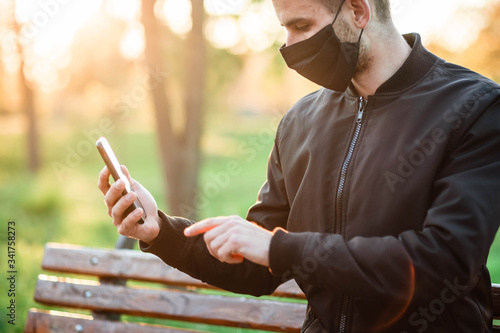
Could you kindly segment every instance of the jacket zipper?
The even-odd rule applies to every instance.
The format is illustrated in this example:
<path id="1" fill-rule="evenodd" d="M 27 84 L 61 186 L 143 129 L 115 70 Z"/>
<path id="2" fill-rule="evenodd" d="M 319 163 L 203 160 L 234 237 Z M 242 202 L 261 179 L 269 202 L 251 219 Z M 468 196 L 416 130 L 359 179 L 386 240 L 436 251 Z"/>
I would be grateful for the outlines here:
<path id="1" fill-rule="evenodd" d="M 359 97 L 359 104 L 356 121 L 356 126 L 354 134 L 351 142 L 349 148 L 347 155 L 342 166 L 340 179 L 339 184 L 337 191 L 336 214 L 337 218 L 336 233 L 341 234 L 342 228 L 342 197 L 348 169 L 350 163 L 353 156 L 354 150 L 359 137 L 360 132 L 362 127 L 362 121 L 366 104 L 368 103 L 363 97 Z M 346 328 L 347 318 L 347 314 L 349 302 L 349 296 L 344 295 L 342 299 L 341 310 L 339 333 L 344 333 Z"/>

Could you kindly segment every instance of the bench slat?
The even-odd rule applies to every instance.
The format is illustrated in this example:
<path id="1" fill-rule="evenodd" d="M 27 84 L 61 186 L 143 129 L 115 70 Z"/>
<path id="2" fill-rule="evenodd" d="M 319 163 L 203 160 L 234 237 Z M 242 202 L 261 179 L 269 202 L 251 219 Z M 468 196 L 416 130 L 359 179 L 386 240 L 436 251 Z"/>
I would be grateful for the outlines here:
<path id="1" fill-rule="evenodd" d="M 495 319 L 499 319 L 500 321 L 500 284 L 492 284 L 492 291 L 494 302 L 494 315 Z"/>
<path id="2" fill-rule="evenodd" d="M 42 264 L 43 269 L 51 271 L 107 277 L 111 277 L 161 283 L 170 285 L 187 286 L 192 286 L 200 288 L 215 288 L 194 278 L 167 265 L 157 257 L 151 254 L 133 250 L 119 249 L 98 249 L 64 244 L 48 243 L 45 248 L 45 252 Z M 294 281 L 289 281 L 282 285 L 275 291 L 274 296 L 306 299 L 303 293 Z"/>
<path id="3" fill-rule="evenodd" d="M 250 298 L 200 294 L 163 289 L 147 289 L 108 285 L 101 285 L 94 281 L 87 282 L 79 280 L 49 277 L 40 274 L 35 293 L 35 301 L 44 304 L 111 312 L 133 315 L 199 322 L 219 325 L 259 329 L 284 332 L 298 332 L 305 317 L 306 305 L 302 303 L 292 303 Z"/>
<path id="4" fill-rule="evenodd" d="M 186 330 L 178 328 L 172 328 L 165 326 L 145 324 L 139 324 L 116 321 L 110 321 L 93 319 L 89 316 L 80 316 L 68 313 L 53 311 L 46 311 L 34 309 L 30 309 L 28 313 L 27 324 L 24 333 L 57 333 L 80 332 L 107 333 L 195 333 L 200 331 Z"/>

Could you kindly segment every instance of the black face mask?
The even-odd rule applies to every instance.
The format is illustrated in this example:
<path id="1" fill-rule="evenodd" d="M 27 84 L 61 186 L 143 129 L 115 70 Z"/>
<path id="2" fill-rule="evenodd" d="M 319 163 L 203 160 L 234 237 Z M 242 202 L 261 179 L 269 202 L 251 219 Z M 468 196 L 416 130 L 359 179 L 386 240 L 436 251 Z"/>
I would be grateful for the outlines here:
<path id="1" fill-rule="evenodd" d="M 356 69 L 359 55 L 360 42 L 363 30 L 361 32 L 358 41 L 355 43 L 341 42 L 335 33 L 333 26 L 339 14 L 345 0 L 343 0 L 332 23 L 326 26 L 310 38 L 296 43 L 289 46 L 284 45 L 279 49 L 288 67 L 295 70 L 301 75 L 310 80 L 326 88 L 340 92 L 345 92 L 353 77 Z"/>

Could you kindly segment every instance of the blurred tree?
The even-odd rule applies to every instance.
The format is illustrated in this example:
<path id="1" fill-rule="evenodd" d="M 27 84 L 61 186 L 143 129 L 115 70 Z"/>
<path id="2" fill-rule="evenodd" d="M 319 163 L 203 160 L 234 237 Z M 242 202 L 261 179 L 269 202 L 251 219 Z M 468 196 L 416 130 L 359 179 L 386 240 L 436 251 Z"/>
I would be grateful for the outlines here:
<path id="1" fill-rule="evenodd" d="M 16 20 L 16 1 L 12 0 L 10 8 L 12 12 L 11 16 L 13 28 L 17 36 L 17 50 L 20 56 L 19 79 L 21 98 L 22 103 L 21 108 L 26 116 L 26 128 L 27 150 L 28 154 L 27 158 L 28 162 L 28 169 L 34 173 L 38 171 L 40 167 L 39 136 L 37 126 L 37 120 L 34 99 L 34 92 L 25 74 L 26 48 L 30 46 L 22 43 L 21 42 L 21 26 Z"/>
<path id="2" fill-rule="evenodd" d="M 168 191 L 169 214 L 178 215 L 193 219 L 197 218 L 196 196 L 198 185 L 198 174 L 200 163 L 200 140 L 202 132 L 202 110 L 205 85 L 206 51 L 206 43 L 203 33 L 203 24 L 205 16 L 203 0 L 191 0 L 192 8 L 192 28 L 185 41 L 184 72 L 184 81 L 183 124 L 178 131 L 173 127 L 173 116 L 167 93 L 167 83 L 164 79 L 154 86 L 152 91 L 156 120 L 156 125 L 165 182 L 165 187 Z M 154 13 L 155 1 L 142 0 L 142 15 L 141 19 L 145 30 L 145 57 L 148 68 L 158 68 L 162 62 L 163 57 L 161 27 Z"/>

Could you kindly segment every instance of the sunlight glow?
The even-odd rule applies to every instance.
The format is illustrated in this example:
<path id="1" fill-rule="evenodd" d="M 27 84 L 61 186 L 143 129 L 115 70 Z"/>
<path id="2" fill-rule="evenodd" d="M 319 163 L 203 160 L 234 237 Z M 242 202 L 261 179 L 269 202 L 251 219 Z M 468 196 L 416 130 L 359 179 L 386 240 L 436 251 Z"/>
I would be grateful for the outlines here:
<path id="1" fill-rule="evenodd" d="M 277 23 L 271 3 L 266 1 L 262 3 L 253 3 L 241 17 L 239 21 L 240 25 L 240 28 L 245 39 L 246 44 L 251 51 L 258 52 L 262 51 L 272 46 L 276 39 L 277 35 L 281 33 L 283 29 Z"/>
<path id="2" fill-rule="evenodd" d="M 18 22 L 24 23 L 23 27 L 20 33 L 20 41 L 24 44 L 35 44 L 38 49 L 49 49 L 55 46 L 66 46 L 70 45 L 76 32 L 86 23 L 91 15 L 97 11 L 101 3 L 101 0 L 92 0 L 68 2 L 60 0 L 58 1 L 45 2 L 29 0 L 18 0 L 16 3 L 16 15 Z"/>
<path id="3" fill-rule="evenodd" d="M 137 20 L 139 19 L 141 4 L 140 0 L 106 0 L 106 10 L 114 17 L 121 20 L 128 21 Z"/>
<path id="4" fill-rule="evenodd" d="M 467 47 L 471 42 L 475 40 L 479 32 L 484 26 L 485 20 L 478 14 L 476 10 L 483 7 L 487 4 L 499 0 L 442 0 L 438 1 L 432 0 L 391 0 L 391 4 L 394 22 L 396 26 L 402 33 L 417 32 L 421 35 L 424 42 L 435 42 L 439 43 L 444 47 L 453 51 L 461 51 Z"/>
<path id="5" fill-rule="evenodd" d="M 47 2 L 28 0 L 16 0 L 16 19 L 22 26 L 19 36 L 19 42 L 24 47 L 25 74 L 27 78 L 40 86 L 42 90 L 49 92 L 54 90 L 63 88 L 69 81 L 69 75 L 59 76 L 58 71 L 68 65 L 71 58 L 70 47 L 76 33 L 100 7 L 102 0 L 91 0 L 70 2 L 61 0 L 56 0 Z"/>
<path id="6" fill-rule="evenodd" d="M 229 49 L 233 53 L 260 52 L 272 46 L 277 39 L 279 43 L 284 37 L 284 30 L 279 24 L 275 16 L 274 10 L 270 1 L 265 1 L 257 3 L 250 3 L 238 17 L 230 16 L 217 16 L 210 19 L 206 27 L 205 32 L 206 37 L 215 47 Z"/>
<path id="7" fill-rule="evenodd" d="M 188 0 L 161 0 L 156 5 L 158 9 L 157 14 L 161 20 L 163 20 L 170 29 L 175 33 L 180 35 L 184 35 L 188 33 L 192 27 L 191 12 L 191 2 Z"/>
<path id="8" fill-rule="evenodd" d="M 205 28 L 205 34 L 208 40 L 212 43 L 214 47 L 219 48 L 229 48 L 234 47 L 240 42 L 241 38 L 241 32 L 238 25 L 238 21 L 233 17 L 229 16 L 225 17 L 213 18 L 209 20 Z"/>
<path id="9" fill-rule="evenodd" d="M 122 56 L 126 59 L 131 60 L 140 58 L 144 51 L 145 45 L 145 40 L 144 29 L 143 25 L 137 22 L 133 22 L 128 25 L 125 31 L 120 44 L 120 52 Z"/>

